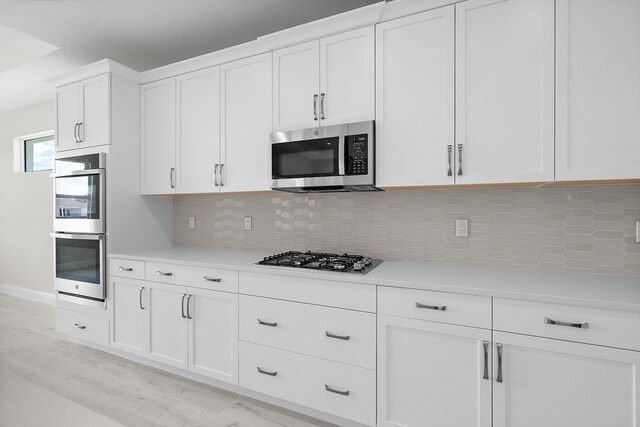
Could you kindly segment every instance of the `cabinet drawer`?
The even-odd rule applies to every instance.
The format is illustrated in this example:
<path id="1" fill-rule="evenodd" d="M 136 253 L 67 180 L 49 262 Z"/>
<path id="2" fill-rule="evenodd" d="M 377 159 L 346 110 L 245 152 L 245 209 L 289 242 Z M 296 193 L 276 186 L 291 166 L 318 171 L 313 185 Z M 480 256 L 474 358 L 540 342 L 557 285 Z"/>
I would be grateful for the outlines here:
<path id="1" fill-rule="evenodd" d="M 242 340 L 305 354 L 370 369 L 375 369 L 376 359 L 376 318 L 375 314 L 271 299 L 241 295 L 240 300 L 240 330 L 239 335 Z"/>
<path id="2" fill-rule="evenodd" d="M 240 342 L 240 386 L 361 423 L 371 426 L 375 425 L 375 412 L 376 382 L 375 371 L 352 366 L 245 342 Z M 340 394 L 327 390 L 327 387 L 335 391 L 344 392 Z M 260 374 L 258 367 L 264 372 Z"/>
<path id="3" fill-rule="evenodd" d="M 375 286 L 363 284 L 306 278 L 281 275 L 240 272 L 240 293 L 244 294 L 268 297 L 292 301 L 343 308 L 362 311 L 376 312 L 376 293 Z"/>
<path id="4" fill-rule="evenodd" d="M 492 325 L 491 298 L 486 297 L 419 290 L 402 288 L 378 287 L 378 313 L 394 316 L 456 324 L 490 329 Z"/>
<path id="5" fill-rule="evenodd" d="M 56 311 L 56 331 L 70 336 L 99 344 L 105 346 L 109 346 L 109 320 L 85 314 L 57 308 Z"/>
<path id="6" fill-rule="evenodd" d="M 184 266 L 175 264 L 146 262 L 146 280 L 184 286 L 190 286 L 199 288 L 238 293 L 238 272 L 233 270 L 211 269 L 205 268 Z"/>
<path id="7" fill-rule="evenodd" d="M 145 277 L 145 262 L 143 261 L 114 258 L 108 258 L 108 274 L 111 276 L 125 277 L 130 278 L 143 280 Z"/>
<path id="8" fill-rule="evenodd" d="M 640 313 L 584 307 L 568 305 L 522 301 L 506 299 L 494 299 L 494 330 L 553 338 L 578 342 L 602 345 L 635 350 L 640 350 Z"/>

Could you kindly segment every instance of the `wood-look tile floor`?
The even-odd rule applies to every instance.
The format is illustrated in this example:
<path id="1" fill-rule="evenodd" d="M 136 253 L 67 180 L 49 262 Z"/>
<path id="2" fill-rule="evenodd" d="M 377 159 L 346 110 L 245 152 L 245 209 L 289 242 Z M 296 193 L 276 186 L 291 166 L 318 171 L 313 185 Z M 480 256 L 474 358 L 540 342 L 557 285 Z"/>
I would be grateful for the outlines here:
<path id="1" fill-rule="evenodd" d="M 270 427 L 328 427 L 333 425 L 296 413 L 193 381 L 88 347 L 67 341 L 65 337 L 54 330 L 54 307 L 0 294 L 0 427 L 58 426 L 71 427 L 161 426 Z"/>

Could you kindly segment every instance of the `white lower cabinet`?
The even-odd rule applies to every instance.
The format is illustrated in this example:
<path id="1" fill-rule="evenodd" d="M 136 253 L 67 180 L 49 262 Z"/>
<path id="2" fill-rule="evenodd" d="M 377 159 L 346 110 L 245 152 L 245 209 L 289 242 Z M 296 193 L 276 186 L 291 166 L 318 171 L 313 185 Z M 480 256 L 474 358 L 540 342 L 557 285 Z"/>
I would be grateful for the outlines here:
<path id="1" fill-rule="evenodd" d="M 145 357 L 149 359 L 223 381 L 237 385 L 238 379 L 237 359 L 238 355 L 238 294 L 116 277 L 111 279 L 111 293 L 113 300 L 113 324 L 111 342 L 112 347 Z"/>
<path id="2" fill-rule="evenodd" d="M 343 364 L 318 358 L 241 341 L 240 346 L 240 386 L 322 411 L 370 426 L 375 426 L 375 371 Z"/>
<path id="3" fill-rule="evenodd" d="M 494 427 L 538 427 L 542 426 L 555 427 L 635 427 L 640 425 L 640 352 L 509 333 L 494 332 L 495 349 L 494 362 Z"/>

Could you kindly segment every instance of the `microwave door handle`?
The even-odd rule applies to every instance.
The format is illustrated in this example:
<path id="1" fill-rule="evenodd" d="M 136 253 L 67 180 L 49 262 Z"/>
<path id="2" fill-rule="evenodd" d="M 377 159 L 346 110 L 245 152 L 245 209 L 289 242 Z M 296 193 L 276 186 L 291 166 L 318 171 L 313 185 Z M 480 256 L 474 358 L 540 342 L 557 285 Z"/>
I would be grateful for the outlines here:
<path id="1" fill-rule="evenodd" d="M 339 141 L 338 146 L 338 175 L 340 176 L 344 176 L 345 174 L 345 161 L 346 163 L 345 154 L 345 145 L 343 141 Z"/>

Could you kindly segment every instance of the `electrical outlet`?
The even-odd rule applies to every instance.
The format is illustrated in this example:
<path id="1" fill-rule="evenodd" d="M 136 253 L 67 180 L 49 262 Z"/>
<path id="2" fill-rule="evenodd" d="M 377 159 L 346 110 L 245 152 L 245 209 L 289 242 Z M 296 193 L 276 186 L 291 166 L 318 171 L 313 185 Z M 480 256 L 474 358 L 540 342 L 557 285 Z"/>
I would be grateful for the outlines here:
<path id="1" fill-rule="evenodd" d="M 247 231 L 251 231 L 252 229 L 252 218 L 247 216 L 247 217 L 244 218 L 244 230 Z"/>
<path id="2" fill-rule="evenodd" d="M 456 219 L 456 236 L 459 237 L 467 237 L 468 235 L 468 220 L 464 219 Z"/>
<path id="3" fill-rule="evenodd" d="M 190 216 L 189 219 L 189 225 L 188 225 L 190 229 L 194 229 L 195 228 L 196 218 L 195 216 Z"/>
<path id="4" fill-rule="evenodd" d="M 636 221 L 636 243 L 640 243 L 640 221 Z"/>

